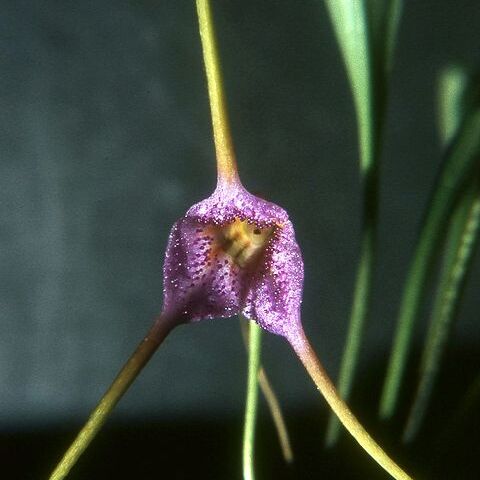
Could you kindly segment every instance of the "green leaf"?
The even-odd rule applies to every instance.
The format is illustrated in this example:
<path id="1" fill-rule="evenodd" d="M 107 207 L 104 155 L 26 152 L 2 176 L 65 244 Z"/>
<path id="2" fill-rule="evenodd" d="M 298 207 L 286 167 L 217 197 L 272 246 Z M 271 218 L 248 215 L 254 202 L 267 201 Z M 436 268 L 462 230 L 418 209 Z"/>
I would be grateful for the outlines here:
<path id="1" fill-rule="evenodd" d="M 466 70 L 459 66 L 453 65 L 446 68 L 442 73 L 439 80 L 438 96 L 437 100 L 438 110 L 438 128 L 441 140 L 443 144 L 447 145 L 454 135 L 457 130 L 463 116 L 464 116 L 466 107 L 464 100 L 469 78 Z"/>
<path id="2" fill-rule="evenodd" d="M 474 175 L 480 152 L 480 102 L 472 96 L 470 106 L 460 122 L 450 121 L 442 134 L 447 138 L 453 130 L 452 124 L 458 126 L 446 151 L 440 172 L 430 199 L 413 258 L 406 280 L 398 318 L 397 328 L 380 404 L 380 416 L 385 419 L 391 417 L 395 411 L 398 400 L 399 392 L 409 352 L 414 325 L 418 316 L 426 285 L 427 277 L 448 224 L 449 216 L 464 187 L 467 180 Z"/>
<path id="3" fill-rule="evenodd" d="M 375 49 L 375 57 L 379 60 L 377 63 L 379 67 L 387 82 L 393 63 L 393 57 L 399 24 L 403 8 L 403 1 L 395 0 L 366 0 L 366 3 L 370 20 L 371 35 L 373 40 L 373 45 Z"/>
<path id="4" fill-rule="evenodd" d="M 326 0 L 326 4 L 342 54 L 347 71 L 354 99 L 357 115 L 360 149 L 360 160 L 362 175 L 370 170 L 375 160 L 373 145 L 375 128 L 373 124 L 376 122 L 375 105 L 373 100 L 374 86 L 374 72 L 372 56 L 373 52 L 370 43 L 369 26 L 365 2 L 356 0 Z"/>
<path id="5" fill-rule="evenodd" d="M 478 243 L 480 219 L 480 182 L 475 178 L 471 185 L 467 188 L 455 209 L 449 228 L 447 244 L 441 277 L 430 322 L 429 330 L 423 352 L 420 369 L 420 377 L 413 404 L 411 408 L 403 436 L 404 442 L 410 442 L 416 435 L 426 412 L 438 374 L 444 352 L 460 301 L 463 289 L 472 261 L 475 248 Z"/>
<path id="6" fill-rule="evenodd" d="M 411 442 L 416 435 L 426 412 L 440 368 L 443 355 L 459 305 L 468 272 L 472 262 L 475 246 L 478 242 L 480 217 L 480 179 L 477 175 L 468 183 L 453 211 L 448 230 L 443 257 L 443 262 L 428 331 L 421 362 L 419 380 L 414 400 L 408 417 L 403 436 L 405 442 Z M 444 71 L 440 78 L 438 102 L 439 106 L 439 128 L 441 136 L 445 143 L 451 139 L 457 129 L 466 108 L 464 101 L 469 79 L 466 71 L 459 67 L 450 67 Z"/>
<path id="7" fill-rule="evenodd" d="M 349 327 L 341 365 L 338 386 L 339 392 L 342 398 L 348 398 L 352 388 L 359 357 L 372 289 L 374 264 L 376 255 L 376 246 L 379 188 L 378 176 L 380 148 L 387 94 L 387 84 L 392 62 L 394 46 L 403 1 L 398 0 L 326 0 L 326 4 L 342 54 L 350 83 L 356 110 L 360 160 L 360 174 L 364 190 L 362 203 L 363 215 L 360 259 L 357 269 Z M 337 440 L 341 430 L 338 419 L 332 414 L 329 420 L 326 439 L 326 444 L 331 447 Z"/>

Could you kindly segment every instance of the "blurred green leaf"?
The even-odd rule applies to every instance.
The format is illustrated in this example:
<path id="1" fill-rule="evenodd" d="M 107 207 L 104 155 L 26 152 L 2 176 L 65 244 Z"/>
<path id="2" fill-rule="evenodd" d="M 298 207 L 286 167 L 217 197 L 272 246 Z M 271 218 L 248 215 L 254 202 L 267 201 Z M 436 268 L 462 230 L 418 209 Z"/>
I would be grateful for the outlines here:
<path id="1" fill-rule="evenodd" d="M 443 267 L 431 319 L 420 367 L 420 378 L 414 400 L 409 415 L 403 436 L 405 443 L 413 440 L 420 426 L 428 405 L 439 371 L 442 358 L 459 304 L 464 285 L 472 262 L 475 247 L 478 243 L 480 219 L 480 182 L 476 178 L 473 185 L 469 185 L 455 209 L 450 226 Z"/>
<path id="2" fill-rule="evenodd" d="M 456 130 L 448 147 L 427 208 L 425 217 L 405 284 L 391 356 L 380 403 L 380 417 L 385 418 L 391 417 L 395 411 L 401 384 L 409 352 L 414 325 L 418 316 L 426 285 L 427 277 L 448 224 L 449 216 L 469 178 L 475 175 L 475 170 L 480 152 L 480 108 L 477 91 L 473 89 L 468 101 L 469 108 L 465 108 L 465 113 L 459 121 L 451 117 L 452 107 L 446 107 L 450 120 L 444 119 L 442 125 L 443 136 L 447 138 Z"/>
<path id="3" fill-rule="evenodd" d="M 370 42 L 369 26 L 365 1 L 351 0 L 326 0 L 326 4 L 342 54 L 347 71 L 354 99 L 356 109 L 360 149 L 360 159 L 362 175 L 365 175 L 375 161 L 374 146 L 377 116 L 375 114 L 374 89 L 374 77 L 375 71 L 372 58 L 373 52 Z"/>
<path id="4" fill-rule="evenodd" d="M 437 100 L 438 110 L 437 119 L 438 117 L 438 127 L 442 144 L 447 145 L 454 135 L 465 113 L 465 105 L 464 100 L 469 78 L 466 70 L 459 66 L 453 65 L 446 68 L 440 75 Z"/>
<path id="5" fill-rule="evenodd" d="M 403 8 L 403 1 L 399 0 L 366 0 L 367 9 L 371 28 L 371 34 L 375 51 L 374 55 L 377 60 L 377 64 L 387 83 L 393 62 L 393 57 L 397 35 L 399 25 Z"/>
<path id="6" fill-rule="evenodd" d="M 477 175 L 473 177 L 461 194 L 452 214 L 445 244 L 442 267 L 421 362 L 419 380 L 414 400 L 407 421 L 403 436 L 405 443 L 414 440 L 426 412 L 439 371 L 443 355 L 459 305 L 467 275 L 470 268 L 478 239 L 480 218 L 480 180 Z M 465 112 L 466 106 L 464 101 L 469 79 L 467 71 L 457 66 L 446 69 L 440 77 L 438 101 L 439 107 L 439 129 L 443 140 L 446 144 L 454 135 Z"/>
<path id="7" fill-rule="evenodd" d="M 371 295 L 375 257 L 379 190 L 378 179 L 379 159 L 387 93 L 387 83 L 391 67 L 395 40 L 403 2 L 399 0 L 326 0 L 326 4 L 343 57 L 351 87 L 357 115 L 357 123 L 360 157 L 360 171 L 363 188 L 363 216 L 360 258 L 356 276 L 349 328 L 340 370 L 338 385 L 340 395 L 344 398 L 348 398 L 353 384 Z M 337 442 L 340 431 L 340 425 L 337 418 L 332 414 L 329 420 L 326 439 L 326 444 L 330 446 Z"/>

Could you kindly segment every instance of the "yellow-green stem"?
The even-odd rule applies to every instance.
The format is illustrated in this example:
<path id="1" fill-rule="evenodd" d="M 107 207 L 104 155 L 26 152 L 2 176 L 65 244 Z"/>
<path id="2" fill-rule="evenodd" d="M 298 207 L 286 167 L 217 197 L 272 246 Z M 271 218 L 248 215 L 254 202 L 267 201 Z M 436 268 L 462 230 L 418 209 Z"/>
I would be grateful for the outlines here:
<path id="1" fill-rule="evenodd" d="M 220 62 L 217 45 L 212 12 L 209 0 L 197 0 L 196 2 L 200 33 L 207 79 L 213 129 L 217 161 L 217 173 L 219 182 L 233 182 L 238 180 L 237 168 L 229 122 Z"/>
<path id="2" fill-rule="evenodd" d="M 283 456 L 285 461 L 290 464 L 294 461 L 293 452 L 288 432 L 279 402 L 272 387 L 264 369 L 262 367 L 259 369 L 258 380 L 259 384 L 265 399 L 267 403 L 274 422 Z"/>
<path id="3" fill-rule="evenodd" d="M 60 480 L 64 479 L 101 428 L 116 405 L 167 335 L 177 323 L 174 318 L 162 314 L 157 319 L 148 333 L 128 360 L 91 414 L 87 421 L 50 476 L 49 480 Z"/>
<path id="4" fill-rule="evenodd" d="M 397 480 L 413 480 L 410 476 L 388 456 L 384 450 L 377 444 L 353 414 L 349 408 L 339 395 L 333 383 L 326 372 L 307 338 L 301 330 L 295 337 L 290 340 L 291 345 L 308 372 L 318 389 L 338 418 L 348 431 L 368 454 L 388 473 Z"/>

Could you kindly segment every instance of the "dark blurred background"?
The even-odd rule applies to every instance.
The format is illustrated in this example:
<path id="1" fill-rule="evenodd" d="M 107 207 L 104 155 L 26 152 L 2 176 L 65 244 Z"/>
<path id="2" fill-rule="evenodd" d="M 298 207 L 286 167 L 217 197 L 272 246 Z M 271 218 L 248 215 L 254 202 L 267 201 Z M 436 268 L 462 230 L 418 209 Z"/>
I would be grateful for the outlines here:
<path id="1" fill-rule="evenodd" d="M 2 478 L 37 479 L 46 475 L 162 306 L 162 258 L 170 226 L 191 204 L 209 195 L 215 184 L 215 164 L 205 80 L 193 1 L 56 1 L 0 0 L 0 454 Z M 306 262 L 303 323 L 330 374 L 336 376 L 345 335 L 359 244 L 360 198 L 354 110 L 343 66 L 322 0 L 213 1 L 240 172 L 246 187 L 285 207 L 291 215 Z M 380 425 L 374 418 L 401 289 L 426 201 L 442 156 L 435 124 L 436 79 L 441 68 L 454 61 L 473 65 L 480 60 L 480 3 L 476 0 L 406 1 L 395 62 L 382 168 L 382 203 L 376 290 L 353 405 L 372 430 L 410 469 L 426 475 L 442 455 L 433 443 L 478 370 L 480 265 L 477 257 L 427 428 L 416 448 L 404 449 L 399 445 L 397 425 Z M 171 335 L 122 401 L 108 425 L 79 464 L 70 478 L 240 478 L 240 448 L 246 377 L 246 358 L 236 319 L 228 319 L 181 327 Z M 346 437 L 335 453 L 321 451 L 327 408 L 286 344 L 280 338 L 265 334 L 263 360 L 285 410 L 298 457 L 294 470 L 283 466 L 267 410 L 262 407 L 257 452 L 259 478 L 383 478 L 387 477 Z M 463 432 L 463 445 L 432 478 L 478 478 L 479 437 L 470 423 L 471 436 Z M 409 377 L 413 386 L 416 372 L 414 356 Z M 418 348 L 425 325 L 416 330 Z"/>

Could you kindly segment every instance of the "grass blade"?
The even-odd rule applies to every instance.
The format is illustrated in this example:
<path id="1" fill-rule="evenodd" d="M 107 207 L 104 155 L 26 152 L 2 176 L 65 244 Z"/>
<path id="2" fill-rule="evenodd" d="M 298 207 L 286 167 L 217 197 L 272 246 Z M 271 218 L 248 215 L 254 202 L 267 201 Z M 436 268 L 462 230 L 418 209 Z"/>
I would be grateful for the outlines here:
<path id="1" fill-rule="evenodd" d="M 379 188 L 378 176 L 380 148 L 387 92 L 387 83 L 391 67 L 395 40 L 403 2 L 399 0 L 386 1 L 382 0 L 327 0 L 326 3 L 347 70 L 356 109 L 360 160 L 360 171 L 363 188 L 363 215 L 360 259 L 357 269 L 348 333 L 341 364 L 338 385 L 340 395 L 345 399 L 349 397 L 355 376 L 371 294 L 375 259 Z M 326 446 L 334 446 L 341 431 L 340 424 L 336 416 L 331 414 L 327 428 Z"/>

